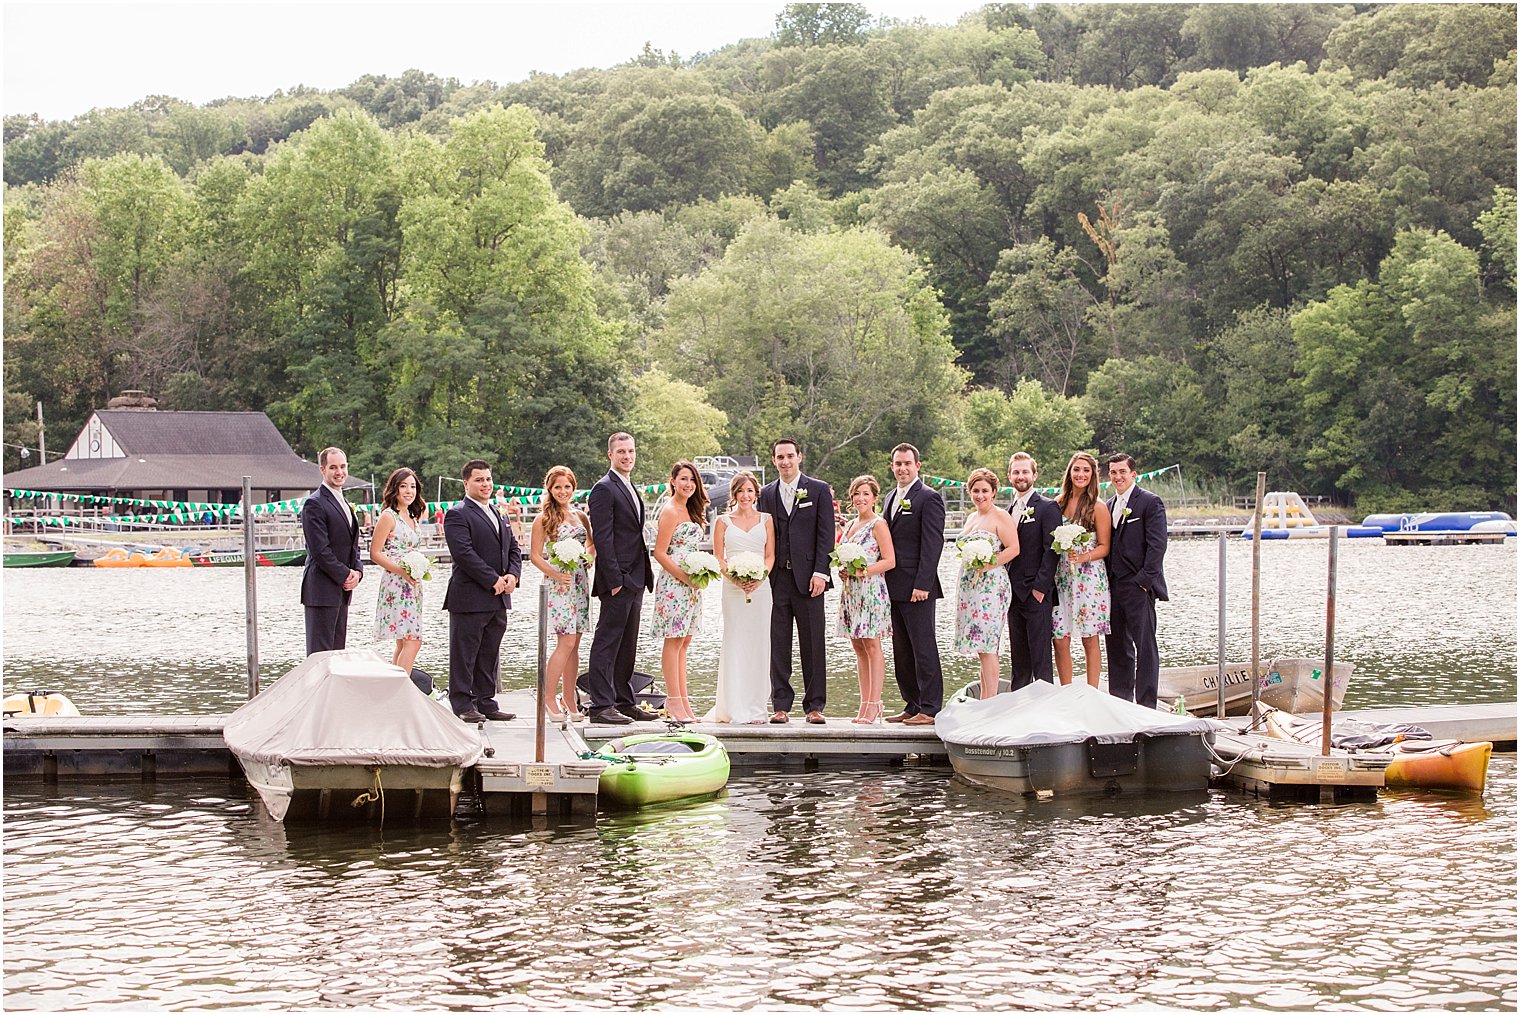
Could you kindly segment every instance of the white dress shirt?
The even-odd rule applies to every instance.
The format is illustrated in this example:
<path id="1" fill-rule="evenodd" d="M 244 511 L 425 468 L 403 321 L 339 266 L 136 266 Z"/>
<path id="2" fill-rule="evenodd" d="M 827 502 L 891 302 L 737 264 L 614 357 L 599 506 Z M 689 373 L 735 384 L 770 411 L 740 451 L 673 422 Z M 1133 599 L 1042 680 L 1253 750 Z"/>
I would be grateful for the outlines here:
<path id="1" fill-rule="evenodd" d="M 472 497 L 466 498 L 487 516 L 487 518 L 491 521 L 493 528 L 499 535 L 500 531 L 500 518 L 492 508 L 486 503 L 479 501 Z"/>

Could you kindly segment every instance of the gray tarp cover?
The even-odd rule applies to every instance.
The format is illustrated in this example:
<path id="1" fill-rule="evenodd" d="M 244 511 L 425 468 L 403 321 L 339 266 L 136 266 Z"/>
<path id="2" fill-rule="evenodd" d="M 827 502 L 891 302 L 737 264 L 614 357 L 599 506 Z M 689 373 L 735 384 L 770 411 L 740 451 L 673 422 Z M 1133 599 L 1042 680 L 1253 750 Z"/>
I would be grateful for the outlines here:
<path id="1" fill-rule="evenodd" d="M 471 766 L 481 758 L 484 745 L 476 729 L 461 722 L 447 707 L 419 692 L 403 671 L 369 650 L 343 650 L 312 655 L 227 718 L 223 736 L 232 752 L 244 760 L 295 765 L 411 765 L 427 767 Z"/>
<path id="2" fill-rule="evenodd" d="M 1084 683 L 1060 686 L 1037 680 L 1029 686 L 982 701 L 959 694 L 937 716 L 935 730 L 945 743 L 966 746 L 1028 746 L 1085 742 L 1090 737 L 1102 743 L 1131 742 L 1137 734 L 1194 734 L 1228 728 L 1216 720 L 1175 715 L 1125 701 Z"/>

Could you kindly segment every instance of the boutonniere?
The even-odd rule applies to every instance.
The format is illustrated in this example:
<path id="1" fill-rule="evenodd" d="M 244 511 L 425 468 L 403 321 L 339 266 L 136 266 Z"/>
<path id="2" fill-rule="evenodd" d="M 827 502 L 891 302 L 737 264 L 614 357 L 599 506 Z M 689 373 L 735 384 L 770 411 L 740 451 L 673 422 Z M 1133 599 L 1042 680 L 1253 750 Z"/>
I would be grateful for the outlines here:
<path id="1" fill-rule="evenodd" d="M 905 498 L 900 503 L 899 510 L 901 514 L 910 514 L 911 512 L 912 505 L 910 500 Z"/>
<path id="2" fill-rule="evenodd" d="M 1119 524 L 1123 524 L 1123 522 L 1129 519 L 1133 512 L 1128 506 L 1121 512 Z"/>
<path id="3" fill-rule="evenodd" d="M 1022 514 L 1022 520 L 1025 522 L 1031 521 L 1034 517 L 1035 513 L 1035 508 L 1032 506 L 1026 506 Z"/>
<path id="4" fill-rule="evenodd" d="M 807 500 L 808 495 L 808 491 L 804 488 L 799 487 L 795 493 L 794 502 L 797 503 L 801 503 Z"/>

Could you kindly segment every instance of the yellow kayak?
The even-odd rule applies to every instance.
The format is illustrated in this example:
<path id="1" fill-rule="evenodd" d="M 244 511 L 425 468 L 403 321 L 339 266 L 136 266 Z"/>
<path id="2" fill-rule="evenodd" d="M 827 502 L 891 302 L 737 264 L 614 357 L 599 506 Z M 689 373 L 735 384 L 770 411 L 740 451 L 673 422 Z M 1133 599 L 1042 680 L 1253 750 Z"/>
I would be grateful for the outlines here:
<path id="1" fill-rule="evenodd" d="M 1390 788 L 1450 789 L 1482 793 L 1486 785 L 1486 774 L 1492 752 L 1492 742 L 1467 742 L 1458 740 L 1410 739 L 1401 737 L 1390 743 L 1376 746 L 1345 748 L 1361 753 L 1386 755 L 1391 759 L 1385 773 L 1385 785 Z M 1300 718 L 1276 709 L 1258 706 L 1269 736 L 1317 747 L 1322 741 L 1321 720 Z"/>

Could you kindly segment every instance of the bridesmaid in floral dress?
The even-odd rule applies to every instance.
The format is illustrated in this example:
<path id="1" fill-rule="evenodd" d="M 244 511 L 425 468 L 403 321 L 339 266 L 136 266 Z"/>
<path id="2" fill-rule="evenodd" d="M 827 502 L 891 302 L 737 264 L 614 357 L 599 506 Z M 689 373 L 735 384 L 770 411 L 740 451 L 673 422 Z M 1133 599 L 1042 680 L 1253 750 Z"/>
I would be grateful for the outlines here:
<path id="1" fill-rule="evenodd" d="M 875 477 L 864 475 L 853 479 L 849 487 L 849 497 L 857 515 L 845 527 L 840 542 L 859 544 L 865 551 L 868 564 L 864 575 L 855 576 L 840 570 L 841 592 L 837 634 L 849 639 L 856 656 L 861 699 L 861 706 L 853 722 L 859 724 L 875 724 L 881 722 L 884 661 L 881 639 L 891 634 L 889 597 L 883 574 L 895 567 L 895 555 L 887 523 L 875 510 L 880 489 Z"/>
<path id="2" fill-rule="evenodd" d="M 698 721 L 690 705 L 687 683 L 687 656 L 691 638 L 699 630 L 701 615 L 701 590 L 696 588 L 680 564 L 687 554 L 698 548 L 706 529 L 707 495 L 699 473 L 692 461 L 680 460 L 673 465 L 670 474 L 670 500 L 660 511 L 653 555 L 663 570 L 655 584 L 653 634 L 664 639 L 662 654 L 662 672 L 667 696 L 666 711 L 676 720 Z"/>
<path id="3" fill-rule="evenodd" d="M 426 506 L 419 494 L 419 485 L 415 472 L 405 467 L 394 470 L 383 487 L 382 498 L 383 510 L 374 527 L 370 549 L 371 560 L 385 571 L 380 583 L 375 616 L 375 639 L 395 639 L 392 662 L 410 675 L 422 645 L 422 590 L 420 581 L 409 576 L 400 561 L 405 555 L 421 546 L 420 520 L 425 516 Z"/>
<path id="4" fill-rule="evenodd" d="M 546 474 L 540 511 L 533 523 L 530 535 L 530 561 L 541 571 L 549 585 L 547 600 L 549 634 L 556 636 L 556 644 L 546 663 L 546 715 L 553 721 L 582 722 L 586 717 L 577 710 L 576 682 L 579 671 L 579 647 L 582 634 L 589 629 L 589 561 L 582 561 L 571 573 L 559 569 L 549 559 L 549 547 L 557 541 L 575 539 L 587 549 L 589 558 L 595 558 L 589 519 L 585 513 L 571 507 L 576 487 L 576 478 L 572 470 L 564 466 L 553 466 Z"/>
<path id="5" fill-rule="evenodd" d="M 1111 601 L 1107 573 L 1103 560 L 1109 553 L 1111 537 L 1111 518 L 1107 507 L 1098 495 L 1098 466 L 1095 457 L 1084 452 L 1076 452 L 1070 459 L 1057 500 L 1064 522 L 1075 523 L 1095 534 L 1095 543 L 1085 552 L 1060 555 L 1056 578 L 1057 602 L 1053 614 L 1053 626 L 1055 666 L 1062 685 L 1070 684 L 1073 678 L 1071 636 L 1075 632 L 1082 640 L 1087 681 L 1093 688 L 1098 686 L 1101 664 L 1100 636 L 1110 634 Z"/>
<path id="6" fill-rule="evenodd" d="M 963 562 L 960 574 L 954 645 L 957 653 L 978 655 L 981 699 L 987 699 L 998 693 L 1000 674 L 1000 641 L 1012 599 L 1012 589 L 1006 565 L 1020 553 L 1016 521 L 997 506 L 998 478 L 990 469 L 979 468 L 972 471 L 967 480 L 967 488 L 975 508 L 967 519 L 957 540 L 958 548 L 978 539 L 992 543 L 996 557 L 992 563 L 973 567 Z"/>

